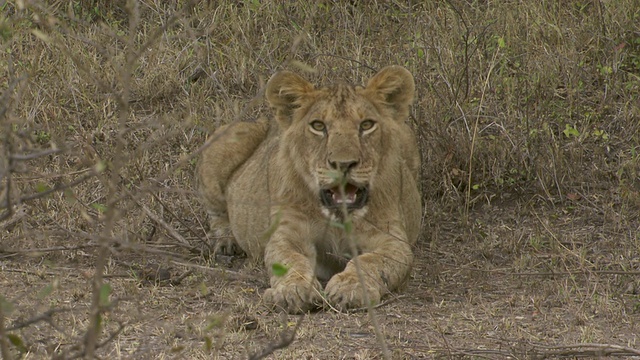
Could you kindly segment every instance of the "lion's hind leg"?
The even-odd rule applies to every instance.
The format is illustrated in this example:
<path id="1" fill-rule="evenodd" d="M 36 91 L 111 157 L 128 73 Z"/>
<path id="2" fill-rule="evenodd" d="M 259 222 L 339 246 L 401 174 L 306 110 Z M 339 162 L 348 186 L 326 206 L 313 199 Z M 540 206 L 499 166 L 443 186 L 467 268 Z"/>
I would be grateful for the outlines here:
<path id="1" fill-rule="evenodd" d="M 235 171 L 251 156 L 266 137 L 268 130 L 268 122 L 264 120 L 253 122 L 235 122 L 219 128 L 208 140 L 210 144 L 203 152 L 197 168 L 198 189 L 209 216 L 209 247 L 214 254 L 231 255 L 239 255 L 244 252 L 238 245 L 232 233 L 229 221 L 226 198 L 226 191 Z"/>

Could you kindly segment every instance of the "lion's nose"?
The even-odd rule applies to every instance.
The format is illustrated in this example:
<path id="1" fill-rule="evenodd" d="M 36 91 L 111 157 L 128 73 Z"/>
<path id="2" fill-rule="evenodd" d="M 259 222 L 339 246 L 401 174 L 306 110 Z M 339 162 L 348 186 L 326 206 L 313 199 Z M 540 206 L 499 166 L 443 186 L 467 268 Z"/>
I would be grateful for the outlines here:
<path id="1" fill-rule="evenodd" d="M 357 160 L 335 161 L 328 160 L 331 169 L 341 171 L 339 172 L 346 173 L 358 165 L 359 161 Z"/>

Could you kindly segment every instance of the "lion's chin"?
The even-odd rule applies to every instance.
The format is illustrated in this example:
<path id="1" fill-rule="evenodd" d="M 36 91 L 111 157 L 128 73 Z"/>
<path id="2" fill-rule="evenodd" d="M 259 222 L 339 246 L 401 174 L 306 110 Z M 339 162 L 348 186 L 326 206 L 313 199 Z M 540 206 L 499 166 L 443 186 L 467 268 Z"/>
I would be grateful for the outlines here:
<path id="1" fill-rule="evenodd" d="M 346 208 L 346 210 L 350 213 L 356 210 L 364 208 L 367 205 L 369 196 L 369 190 L 368 186 L 361 186 L 350 183 L 347 183 L 343 189 L 340 185 L 333 187 L 320 190 L 320 199 L 323 206 L 330 211 L 340 211 Z"/>

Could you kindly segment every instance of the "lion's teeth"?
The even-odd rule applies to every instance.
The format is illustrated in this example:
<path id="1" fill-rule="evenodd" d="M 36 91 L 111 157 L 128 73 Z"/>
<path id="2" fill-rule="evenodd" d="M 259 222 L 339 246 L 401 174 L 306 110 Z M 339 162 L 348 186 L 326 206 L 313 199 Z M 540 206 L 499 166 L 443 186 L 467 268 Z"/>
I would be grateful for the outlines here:
<path id="1" fill-rule="evenodd" d="M 344 203 L 351 204 L 355 203 L 357 197 L 355 193 L 345 194 L 345 198 L 344 198 L 338 193 L 333 193 L 333 201 L 337 204 L 342 204 Z"/>

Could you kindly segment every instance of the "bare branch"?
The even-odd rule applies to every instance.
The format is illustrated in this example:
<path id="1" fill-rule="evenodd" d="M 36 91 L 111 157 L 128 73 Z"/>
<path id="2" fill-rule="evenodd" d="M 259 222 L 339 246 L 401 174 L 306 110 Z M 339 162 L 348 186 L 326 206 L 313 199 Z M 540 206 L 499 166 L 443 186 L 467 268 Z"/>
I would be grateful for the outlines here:
<path id="1" fill-rule="evenodd" d="M 249 360 L 257 360 L 262 359 L 273 353 L 277 350 L 283 349 L 291 345 L 295 339 L 296 332 L 304 319 L 304 315 L 301 315 L 295 326 L 291 331 L 287 331 L 286 328 L 281 332 L 280 337 L 280 342 L 273 344 L 269 344 L 268 346 L 258 353 L 253 354 L 249 356 Z"/>
<path id="2" fill-rule="evenodd" d="M 36 159 L 44 156 L 61 153 L 63 150 L 59 148 L 53 148 L 42 151 L 28 154 L 10 154 L 9 157 L 10 159 L 18 161 L 24 161 Z"/>

